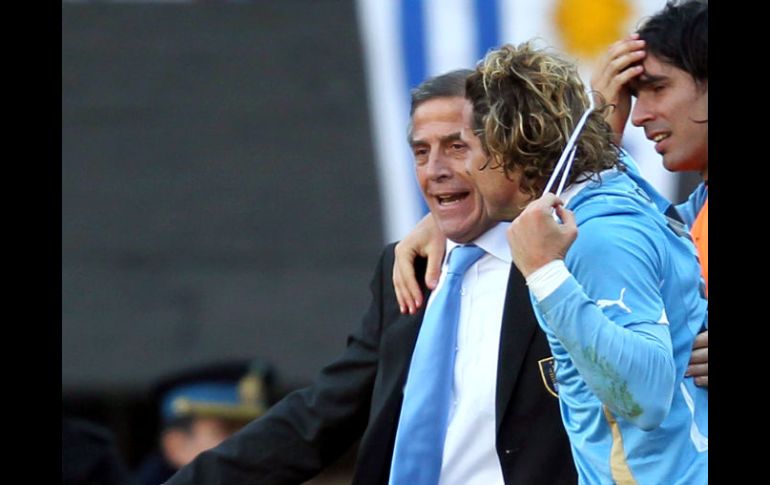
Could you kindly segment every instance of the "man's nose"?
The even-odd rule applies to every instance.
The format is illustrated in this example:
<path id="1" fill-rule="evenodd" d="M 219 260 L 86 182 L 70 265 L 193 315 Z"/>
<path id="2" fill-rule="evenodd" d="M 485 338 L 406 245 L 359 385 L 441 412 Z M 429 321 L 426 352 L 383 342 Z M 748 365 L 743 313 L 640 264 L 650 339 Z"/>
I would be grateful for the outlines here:
<path id="1" fill-rule="evenodd" d="M 427 171 L 428 176 L 432 179 L 436 179 L 445 178 L 451 176 L 451 170 L 447 162 L 446 156 L 440 150 L 432 153 L 428 160 Z"/>
<path id="2" fill-rule="evenodd" d="M 640 127 L 654 118 L 648 102 L 644 97 L 640 97 L 635 100 L 631 115 L 631 121 L 634 126 Z"/>

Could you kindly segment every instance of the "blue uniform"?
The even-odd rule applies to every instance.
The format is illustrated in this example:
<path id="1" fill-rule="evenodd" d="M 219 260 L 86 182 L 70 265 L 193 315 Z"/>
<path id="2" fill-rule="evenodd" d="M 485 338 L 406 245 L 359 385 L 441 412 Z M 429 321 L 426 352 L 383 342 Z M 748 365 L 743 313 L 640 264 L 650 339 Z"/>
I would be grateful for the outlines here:
<path id="1" fill-rule="evenodd" d="M 708 197 L 707 185 L 702 181 L 695 189 L 685 202 L 677 205 L 676 208 L 682 217 L 685 223 L 691 228 L 696 218 L 706 202 Z"/>
<path id="2" fill-rule="evenodd" d="M 571 442 L 576 465 L 582 484 L 707 484 L 708 434 L 708 392 L 684 376 L 695 336 L 706 326 L 707 312 L 694 249 L 685 228 L 661 214 L 669 203 L 630 169 L 629 174 L 615 170 L 602 173 L 601 182 L 591 182 L 580 190 L 566 206 L 575 212 L 579 233 L 564 262 L 572 275 L 541 302 L 532 301 L 538 320 L 547 336 L 555 359 L 562 417 Z"/>

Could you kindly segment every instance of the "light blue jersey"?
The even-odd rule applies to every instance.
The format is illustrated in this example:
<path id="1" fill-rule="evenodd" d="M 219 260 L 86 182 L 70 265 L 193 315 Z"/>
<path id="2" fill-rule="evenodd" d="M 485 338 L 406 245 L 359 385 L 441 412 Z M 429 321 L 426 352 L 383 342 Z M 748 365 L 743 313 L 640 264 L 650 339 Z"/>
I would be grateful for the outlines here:
<path id="1" fill-rule="evenodd" d="M 703 207 L 708 197 L 708 193 L 706 183 L 701 182 L 690 195 L 686 201 L 676 206 L 677 211 L 680 213 L 685 223 L 691 227 L 696 218 Z"/>
<path id="2" fill-rule="evenodd" d="M 540 325 L 546 333 L 555 359 L 562 417 L 569 436 L 581 484 L 707 484 L 708 436 L 708 391 L 694 385 L 693 377 L 684 378 L 695 336 L 707 325 L 707 304 L 700 279 L 695 252 L 685 227 L 664 217 L 661 211 L 670 204 L 646 183 L 637 184 L 633 167 L 629 174 L 614 170 L 602 173 L 601 183 L 591 182 L 570 199 L 567 207 L 574 211 L 579 229 L 578 238 L 569 250 L 565 262 L 572 275 L 541 303 L 533 302 Z"/>

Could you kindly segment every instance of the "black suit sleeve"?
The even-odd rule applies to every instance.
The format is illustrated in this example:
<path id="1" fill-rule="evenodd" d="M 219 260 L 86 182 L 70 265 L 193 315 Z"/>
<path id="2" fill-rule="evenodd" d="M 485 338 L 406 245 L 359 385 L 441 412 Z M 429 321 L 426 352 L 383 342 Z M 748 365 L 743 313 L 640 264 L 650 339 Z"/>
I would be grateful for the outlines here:
<path id="1" fill-rule="evenodd" d="M 372 301 L 357 332 L 348 337 L 346 350 L 338 359 L 323 369 L 311 386 L 291 393 L 270 409 L 266 415 L 250 423 L 218 446 L 201 454 L 191 463 L 179 471 L 168 481 L 167 485 L 242 485 L 249 484 L 270 485 L 302 483 L 315 475 L 345 452 L 362 434 L 367 424 L 378 365 L 382 315 L 382 301 L 383 285 L 390 283 L 390 274 L 383 274 L 384 261 L 392 247 L 388 246 L 383 253 L 371 283 Z"/>

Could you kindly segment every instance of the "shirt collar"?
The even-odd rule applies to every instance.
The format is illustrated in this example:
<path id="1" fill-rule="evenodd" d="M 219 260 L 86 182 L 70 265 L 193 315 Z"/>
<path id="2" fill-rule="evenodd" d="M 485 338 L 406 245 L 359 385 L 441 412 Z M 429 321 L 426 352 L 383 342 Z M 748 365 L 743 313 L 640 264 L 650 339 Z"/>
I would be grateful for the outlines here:
<path id="1" fill-rule="evenodd" d="M 584 180 L 584 181 L 570 185 L 567 189 L 563 191 L 559 197 L 563 202 L 565 207 L 567 207 L 571 199 L 581 191 L 591 180 Z M 586 176 L 589 174 L 585 173 L 580 175 Z"/>
<path id="2" fill-rule="evenodd" d="M 512 263 L 512 259 L 506 235 L 507 230 L 511 222 L 500 222 L 472 241 L 468 244 L 474 244 L 480 247 L 487 253 L 509 264 Z M 446 255 L 448 255 L 454 247 L 458 246 L 463 244 L 447 239 L 446 248 Z M 444 263 L 446 265 L 446 257 Z"/>
<path id="3" fill-rule="evenodd" d="M 597 182 L 595 178 L 588 178 L 593 177 L 587 172 L 580 175 L 587 178 L 587 179 L 581 182 L 570 185 L 569 187 L 562 192 L 559 198 L 564 202 L 564 208 L 568 206 L 571 199 L 575 196 L 590 183 Z M 600 176 L 608 176 L 619 171 L 614 166 L 613 168 L 607 169 L 600 172 Z"/>

